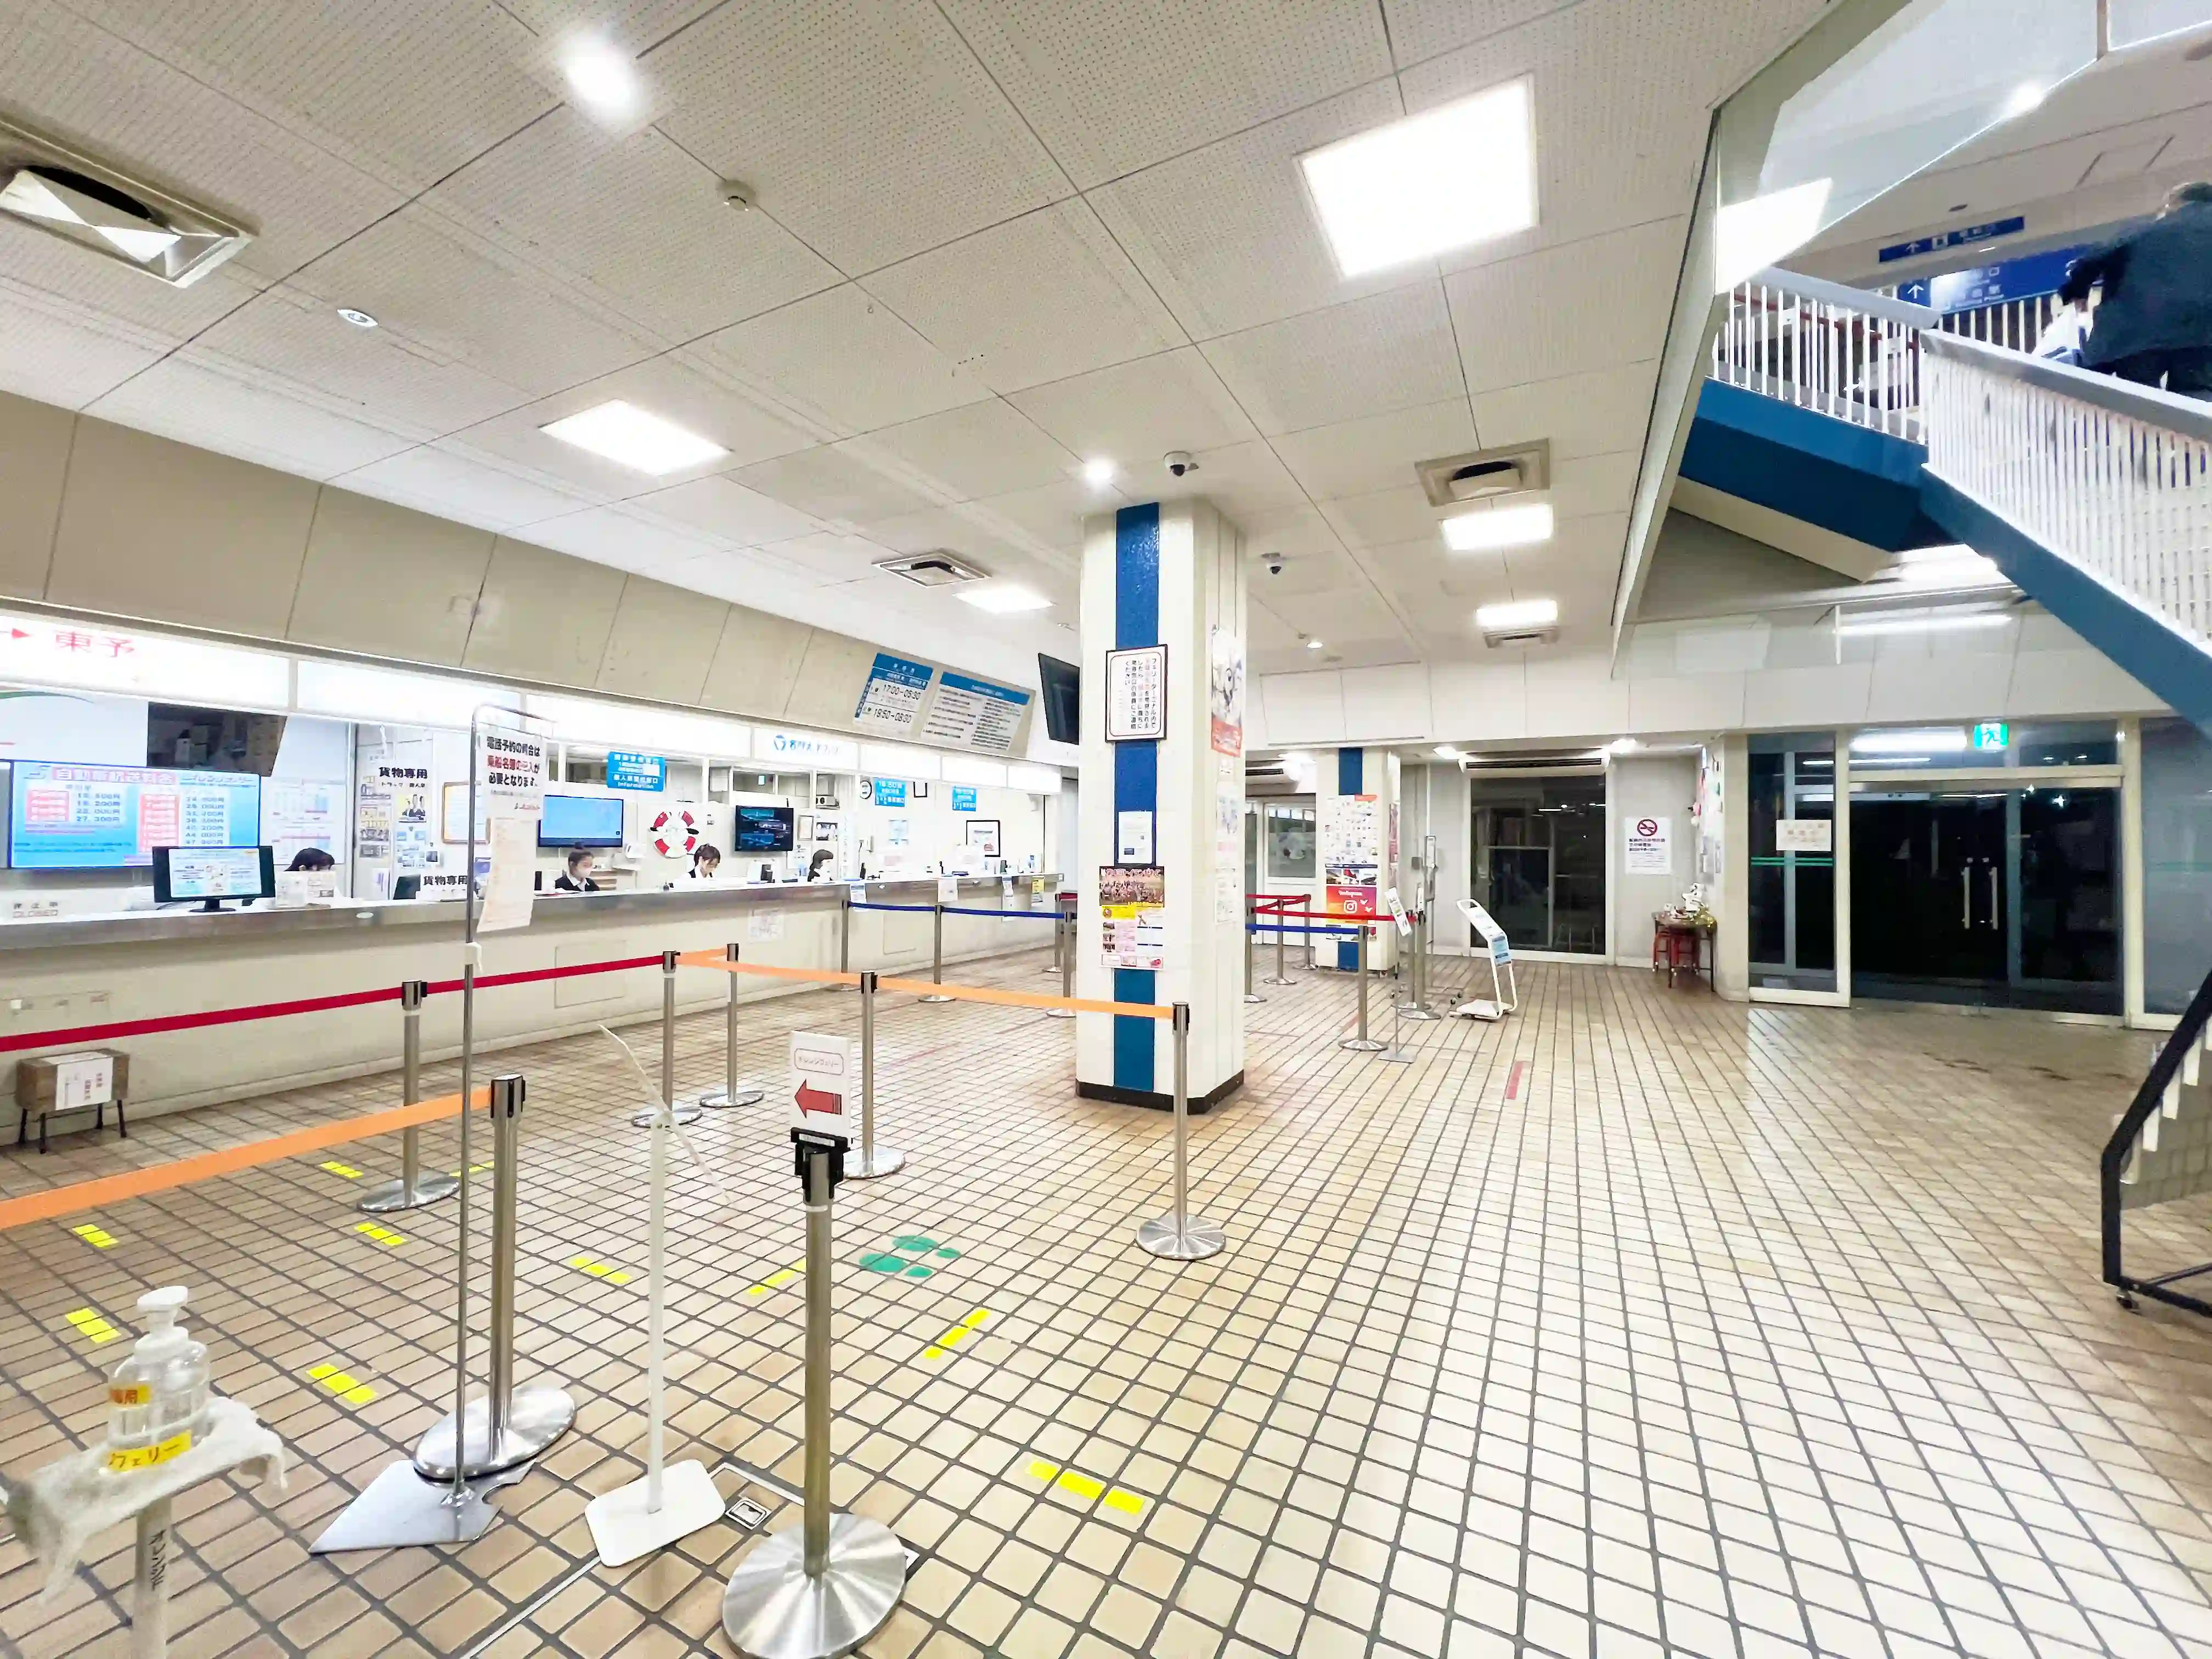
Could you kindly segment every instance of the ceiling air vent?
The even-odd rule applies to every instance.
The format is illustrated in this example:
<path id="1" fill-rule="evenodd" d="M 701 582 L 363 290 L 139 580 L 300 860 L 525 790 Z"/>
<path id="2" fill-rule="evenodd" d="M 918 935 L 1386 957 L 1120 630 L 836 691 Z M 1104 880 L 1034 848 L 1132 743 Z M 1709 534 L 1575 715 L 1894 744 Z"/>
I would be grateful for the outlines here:
<path id="1" fill-rule="evenodd" d="M 1554 773 L 1566 769 L 1597 772 L 1603 770 L 1604 751 L 1580 749 L 1570 750 L 1524 750 L 1462 755 L 1458 761 L 1463 772 L 1506 775 L 1535 772 Z"/>
<path id="2" fill-rule="evenodd" d="M 944 548 L 876 562 L 875 568 L 926 586 L 943 587 L 984 580 L 989 574 Z"/>
<path id="3" fill-rule="evenodd" d="M 114 170 L 40 135 L 0 119 L 0 213 L 173 286 L 186 287 L 228 258 L 252 240 L 252 232 L 228 218 Z"/>
<path id="4" fill-rule="evenodd" d="M 1548 439 L 1534 442 L 1471 453 L 1417 463 L 1414 469 L 1431 506 L 1443 508 L 1549 488 Z"/>

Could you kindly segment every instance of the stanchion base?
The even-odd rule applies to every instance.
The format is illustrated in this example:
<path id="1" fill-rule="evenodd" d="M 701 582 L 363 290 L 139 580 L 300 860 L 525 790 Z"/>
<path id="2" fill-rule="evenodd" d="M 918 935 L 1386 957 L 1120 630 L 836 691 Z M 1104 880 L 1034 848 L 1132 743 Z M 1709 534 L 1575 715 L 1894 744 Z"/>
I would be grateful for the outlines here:
<path id="1" fill-rule="evenodd" d="M 1396 1065 L 1410 1065 L 1418 1058 L 1413 1052 L 1401 1048 L 1394 1048 L 1379 1052 L 1376 1056 L 1381 1062 Z"/>
<path id="2" fill-rule="evenodd" d="M 692 1101 L 679 1101 L 673 1105 L 672 1114 L 673 1122 L 678 1126 L 685 1126 L 697 1121 L 701 1115 L 699 1104 Z M 629 1121 L 633 1127 L 649 1127 L 656 1121 L 659 1113 L 651 1109 L 641 1109 L 631 1115 Z"/>
<path id="3" fill-rule="evenodd" d="M 1253 992 L 1243 993 L 1243 1001 L 1247 1005 L 1264 1004 L 1268 1000 L 1262 995 Z"/>
<path id="4" fill-rule="evenodd" d="M 470 1403 L 465 1413 L 465 1474 L 471 1478 L 509 1469 L 537 1457 L 573 1425 L 576 1411 L 574 1401 L 564 1390 L 549 1384 L 534 1383 L 514 1389 L 505 1431 L 495 1444 L 489 1444 L 489 1401 L 480 1398 Z M 450 1413 L 423 1436 L 415 1452 L 414 1467 L 417 1474 L 430 1480 L 449 1480 L 453 1474 L 455 1450 L 455 1419 Z"/>
<path id="5" fill-rule="evenodd" d="M 1358 1052 L 1378 1053 L 1384 1051 L 1389 1045 L 1370 1038 L 1352 1037 L 1342 1040 L 1339 1046 L 1342 1048 Z"/>
<path id="6" fill-rule="evenodd" d="M 882 1523 L 849 1513 L 831 1516 L 826 1560 L 819 1578 L 805 1574 L 802 1528 L 795 1526 L 762 1540 L 737 1565 L 722 1602 L 722 1626 L 732 1644 L 749 1659 L 827 1659 L 850 1652 L 882 1626 L 896 1606 L 905 1583 L 904 1551 L 896 1538 Z"/>
<path id="7" fill-rule="evenodd" d="M 1282 987 L 1292 986 L 1301 982 L 1294 977 L 1285 975 L 1270 975 L 1262 979 L 1260 982 L 1266 985 Z"/>
<path id="8" fill-rule="evenodd" d="M 586 1518 L 602 1565 L 611 1567 L 634 1561 L 716 1522 L 723 1514 L 723 1502 L 706 1467 L 696 1460 L 664 1467 L 661 1507 L 657 1512 L 647 1509 L 647 1481 L 644 1478 L 592 1499 L 586 1504 Z"/>
<path id="9" fill-rule="evenodd" d="M 849 1150 L 844 1165 L 845 1176 L 854 1179 L 870 1179 L 890 1176 L 902 1168 L 905 1159 L 904 1152 L 878 1144 L 870 1154 L 855 1146 Z"/>
<path id="10" fill-rule="evenodd" d="M 477 1483 L 465 1484 L 462 1504 L 453 1504 L 451 1484 L 434 1484 L 421 1476 L 411 1463 L 404 1461 L 387 1465 L 310 1546 L 310 1554 L 466 1542 L 481 1535 L 498 1516 Z"/>
<path id="11" fill-rule="evenodd" d="M 1167 1216 L 1141 1223 L 1137 1240 L 1142 1248 L 1157 1256 L 1182 1261 L 1201 1260 L 1220 1253 L 1226 1246 L 1225 1231 L 1218 1224 L 1198 1218 L 1188 1218 L 1179 1228 L 1176 1217 Z"/>
<path id="12" fill-rule="evenodd" d="M 1413 1022 L 1431 1022 L 1440 1020 L 1443 1016 L 1424 1006 L 1413 1004 L 1401 1005 L 1398 1011 L 1401 1018 Z"/>
<path id="13" fill-rule="evenodd" d="M 726 1090 L 718 1089 L 710 1091 L 698 1097 L 694 1104 L 707 1109 L 724 1109 L 750 1106 L 757 1103 L 764 1098 L 764 1091 L 757 1087 L 741 1085 L 733 1097 Z"/>
<path id="14" fill-rule="evenodd" d="M 459 1183 L 456 1178 L 440 1173 L 419 1173 L 411 1193 L 403 1179 L 390 1179 L 368 1188 L 356 1206 L 359 1211 L 369 1213 L 385 1213 L 422 1207 L 458 1193 Z"/>
<path id="15" fill-rule="evenodd" d="M 954 997 L 940 994 L 932 993 L 919 996 L 916 1000 L 922 1003 L 950 1003 L 957 1000 Z"/>
<path id="16" fill-rule="evenodd" d="M 1076 1018 L 1079 1011 L 1073 1009 L 1053 1008 L 1046 1011 L 1046 1018 L 1056 1019 L 1069 1019 Z"/>

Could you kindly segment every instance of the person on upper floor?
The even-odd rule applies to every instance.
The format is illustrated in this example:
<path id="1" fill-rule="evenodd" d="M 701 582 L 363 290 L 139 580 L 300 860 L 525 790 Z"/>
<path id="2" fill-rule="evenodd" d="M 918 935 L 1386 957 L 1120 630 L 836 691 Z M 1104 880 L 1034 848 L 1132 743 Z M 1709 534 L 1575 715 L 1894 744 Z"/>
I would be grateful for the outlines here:
<path id="1" fill-rule="evenodd" d="M 2071 264 L 2057 297 L 2077 306 L 2100 283 L 2103 292 L 2081 357 L 2082 365 L 2128 380 L 2197 398 L 2212 397 L 2212 182 L 2197 181 L 2175 186 L 2152 222 Z"/>
<path id="2" fill-rule="evenodd" d="M 558 890 L 574 893 L 597 892 L 602 890 L 592 878 L 596 859 L 591 849 L 575 846 L 567 852 L 565 872 L 556 878 L 552 886 Z"/>

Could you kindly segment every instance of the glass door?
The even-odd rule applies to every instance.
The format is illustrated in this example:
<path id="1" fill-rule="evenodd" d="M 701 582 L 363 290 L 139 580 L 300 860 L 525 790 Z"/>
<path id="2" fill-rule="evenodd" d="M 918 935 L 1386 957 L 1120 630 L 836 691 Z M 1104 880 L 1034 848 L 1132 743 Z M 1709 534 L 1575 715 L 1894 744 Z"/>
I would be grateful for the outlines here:
<path id="1" fill-rule="evenodd" d="M 1832 732 L 1751 735 L 1748 755 L 1750 975 L 1753 987 L 1765 990 L 1832 993 L 1836 990 L 1836 862 L 1834 836 L 1834 738 Z"/>

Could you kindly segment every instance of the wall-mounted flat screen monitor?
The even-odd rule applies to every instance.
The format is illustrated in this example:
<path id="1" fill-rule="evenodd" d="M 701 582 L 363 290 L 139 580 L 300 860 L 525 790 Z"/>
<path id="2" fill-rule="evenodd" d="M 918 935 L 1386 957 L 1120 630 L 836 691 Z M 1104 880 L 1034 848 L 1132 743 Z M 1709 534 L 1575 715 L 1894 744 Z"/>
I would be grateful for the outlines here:
<path id="1" fill-rule="evenodd" d="M 1077 665 L 1039 653 L 1040 683 L 1048 736 L 1054 741 L 1073 744 L 1079 742 L 1080 672 Z"/>
<path id="2" fill-rule="evenodd" d="M 618 848 L 623 844 L 623 802 L 619 798 L 548 793 L 544 796 L 537 841 L 541 847 Z"/>
<path id="3" fill-rule="evenodd" d="M 733 842 L 735 850 L 741 853 L 775 853 L 793 851 L 794 844 L 794 808 L 739 805 L 734 809 Z"/>
<path id="4" fill-rule="evenodd" d="M 157 903 L 198 901 L 206 911 L 220 911 L 223 901 L 274 897 L 275 889 L 273 848 L 266 845 L 218 847 L 157 847 L 151 851 L 155 899 Z"/>
<path id="5" fill-rule="evenodd" d="M 13 763 L 9 817 L 11 866 L 26 870 L 82 870 L 150 866 L 156 847 L 249 848 L 260 842 L 261 777 L 252 773 L 181 770 L 18 760 Z"/>

